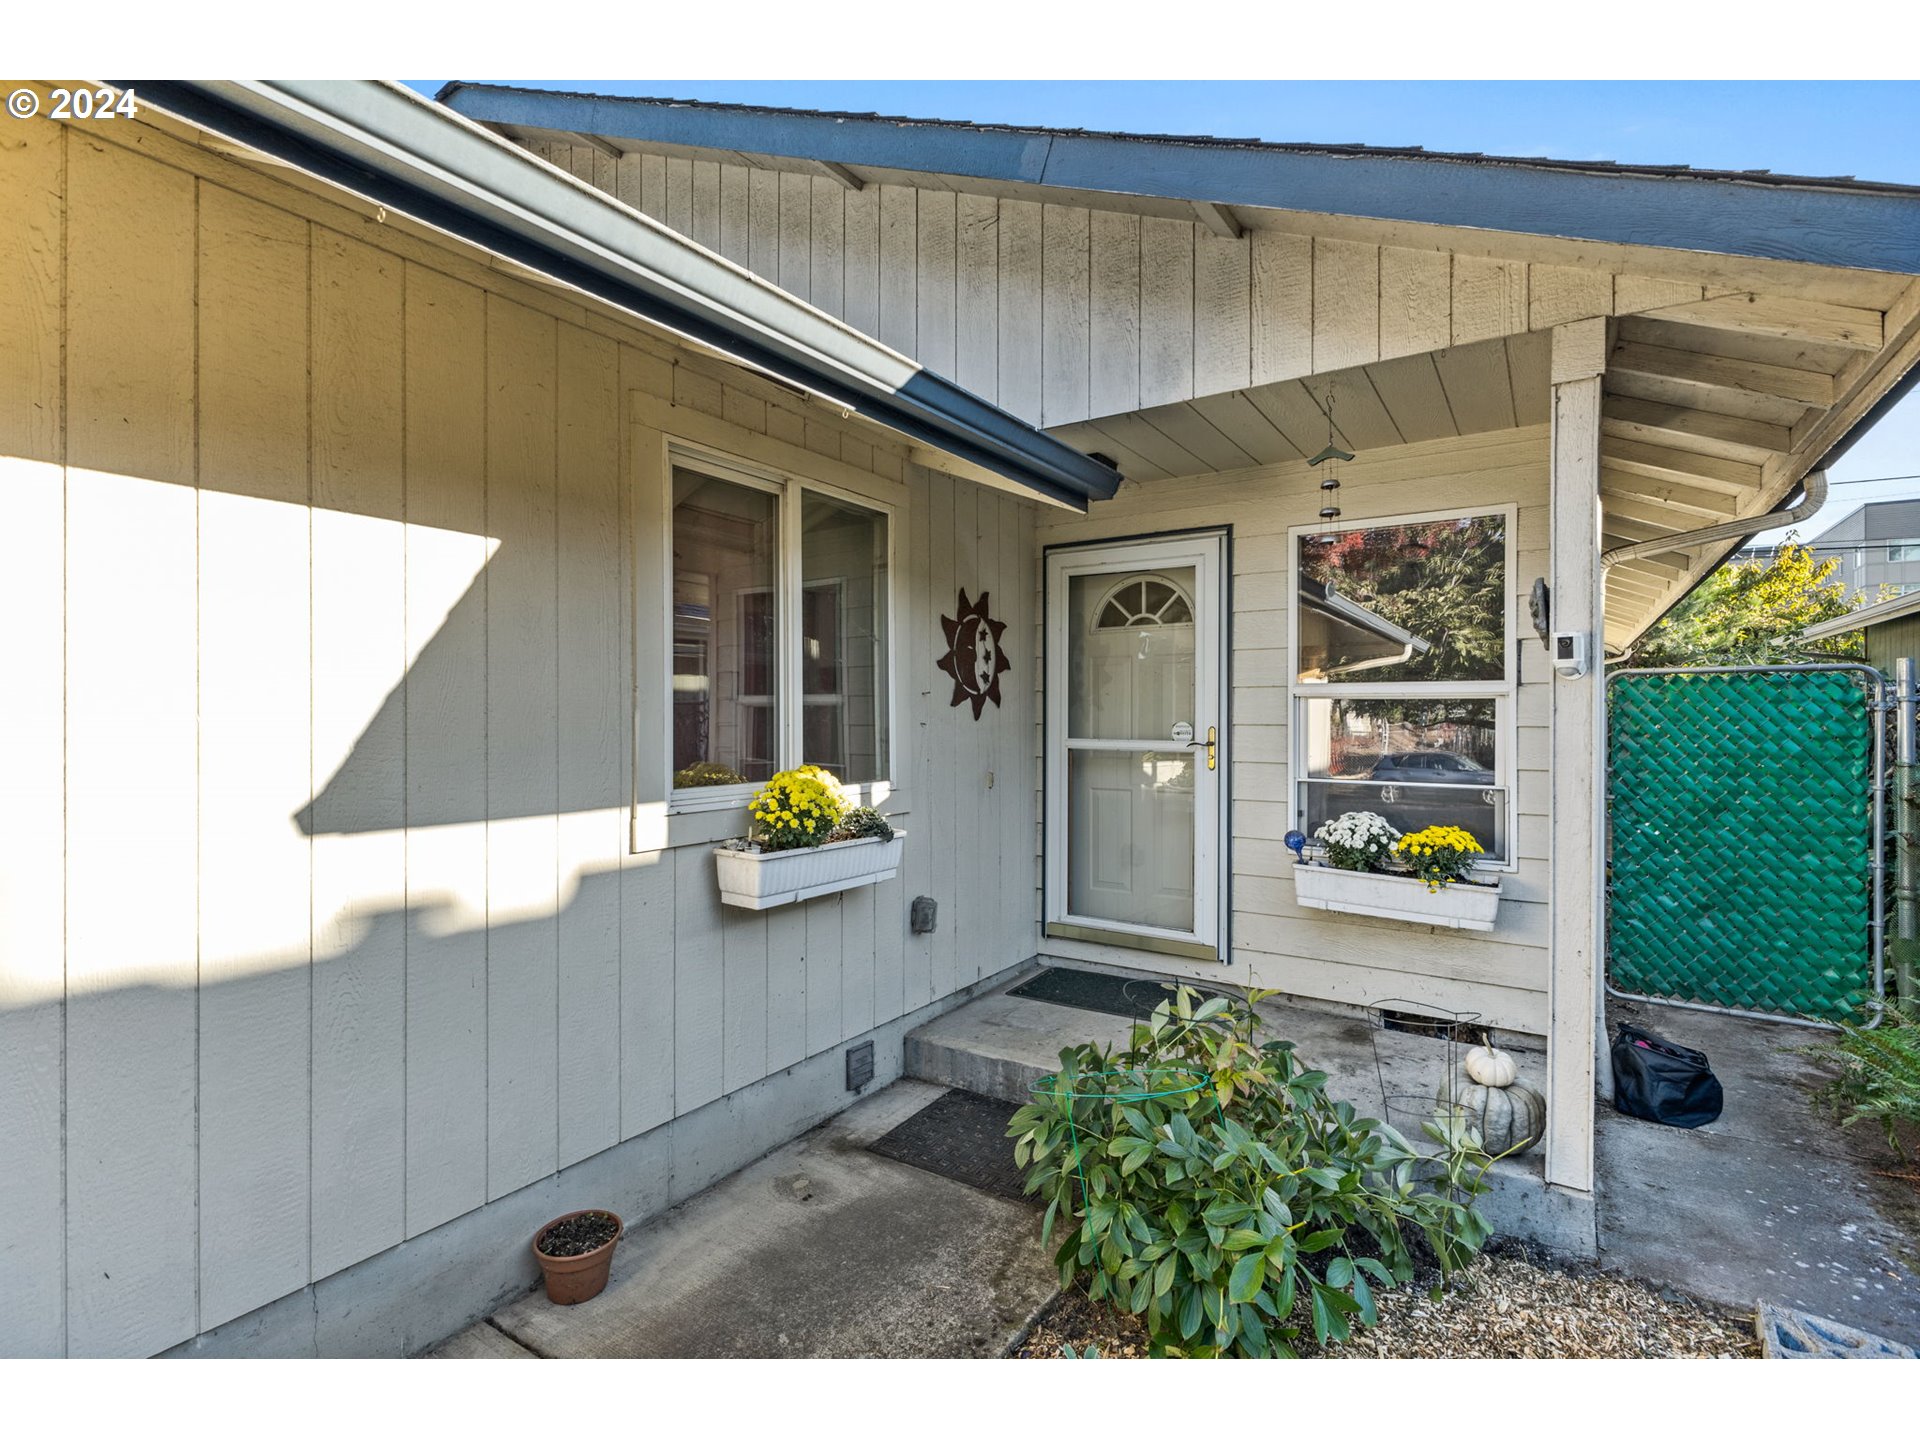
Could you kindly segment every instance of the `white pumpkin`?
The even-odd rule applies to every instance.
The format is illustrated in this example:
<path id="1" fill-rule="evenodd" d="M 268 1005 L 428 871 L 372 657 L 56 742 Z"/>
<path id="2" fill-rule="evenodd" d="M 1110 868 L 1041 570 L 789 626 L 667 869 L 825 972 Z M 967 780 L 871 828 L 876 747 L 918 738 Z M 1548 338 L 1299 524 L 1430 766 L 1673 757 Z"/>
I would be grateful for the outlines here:
<path id="1" fill-rule="evenodd" d="M 1546 1116 L 1544 1097 L 1532 1087 L 1517 1080 L 1498 1086 L 1477 1083 L 1463 1066 L 1450 1080 L 1443 1080 L 1436 1099 L 1436 1118 L 1443 1123 L 1462 1123 L 1480 1135 L 1483 1151 L 1494 1157 L 1521 1153 L 1535 1144 L 1543 1137 Z"/>
<path id="2" fill-rule="evenodd" d="M 1476 1084 L 1492 1088 L 1504 1088 L 1514 1083 L 1517 1077 L 1517 1066 L 1510 1054 L 1489 1046 L 1476 1046 L 1469 1050 L 1464 1060 L 1464 1068 L 1469 1079 Z"/>

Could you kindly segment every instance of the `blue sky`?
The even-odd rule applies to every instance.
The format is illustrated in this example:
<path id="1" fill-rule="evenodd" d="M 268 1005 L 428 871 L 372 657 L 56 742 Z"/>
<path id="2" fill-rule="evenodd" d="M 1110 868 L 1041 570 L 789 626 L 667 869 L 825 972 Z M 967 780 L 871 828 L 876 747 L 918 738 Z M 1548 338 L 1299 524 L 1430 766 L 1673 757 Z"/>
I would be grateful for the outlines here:
<path id="1" fill-rule="evenodd" d="M 1617 161 L 1859 177 L 1920 185 L 1920 82 L 1506 82 L 858 81 L 503 81 L 550 88 L 897 114 L 920 117 L 1293 141 L 1347 142 Z M 1915 392 L 1833 468 L 1834 481 L 1920 473 L 1920 390 Z M 1842 484 L 1806 531 L 1815 534 L 1867 499 L 1920 496 L 1920 480 L 1871 485 Z M 429 95 L 443 82 L 408 81 Z"/>

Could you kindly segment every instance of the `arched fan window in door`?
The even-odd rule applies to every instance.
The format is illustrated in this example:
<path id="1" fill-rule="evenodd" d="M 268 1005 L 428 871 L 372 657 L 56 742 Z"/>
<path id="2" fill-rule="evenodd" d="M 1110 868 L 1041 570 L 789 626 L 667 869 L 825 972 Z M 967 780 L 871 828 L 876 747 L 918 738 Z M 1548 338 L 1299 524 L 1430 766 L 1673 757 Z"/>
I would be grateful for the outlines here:
<path id="1" fill-rule="evenodd" d="M 1193 613 L 1189 599 L 1175 584 L 1156 576 L 1129 576 L 1115 585 L 1095 611 L 1093 630 L 1127 630 L 1193 624 Z"/>

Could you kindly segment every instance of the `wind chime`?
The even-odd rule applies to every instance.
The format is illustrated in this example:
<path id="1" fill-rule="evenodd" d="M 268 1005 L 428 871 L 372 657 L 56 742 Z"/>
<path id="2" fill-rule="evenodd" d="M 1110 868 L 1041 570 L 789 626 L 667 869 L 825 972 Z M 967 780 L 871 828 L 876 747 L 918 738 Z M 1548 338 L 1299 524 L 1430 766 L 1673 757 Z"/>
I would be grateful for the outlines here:
<path id="1" fill-rule="evenodd" d="M 1325 407 L 1328 424 L 1327 442 L 1324 448 L 1307 462 L 1312 469 L 1328 462 L 1348 462 L 1355 458 L 1353 454 L 1336 446 L 1334 421 L 1335 389 L 1330 381 L 1327 390 Z M 1320 484 L 1324 502 L 1319 512 L 1321 520 L 1331 522 L 1338 519 L 1342 513 L 1336 501 L 1340 483 L 1337 464 L 1324 472 Z"/>

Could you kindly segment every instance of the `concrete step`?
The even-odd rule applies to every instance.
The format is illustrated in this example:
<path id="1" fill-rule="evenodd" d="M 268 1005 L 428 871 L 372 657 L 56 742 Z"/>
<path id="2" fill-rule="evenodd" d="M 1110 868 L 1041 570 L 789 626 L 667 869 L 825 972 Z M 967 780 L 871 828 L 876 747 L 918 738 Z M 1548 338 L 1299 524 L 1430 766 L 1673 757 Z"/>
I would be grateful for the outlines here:
<path id="1" fill-rule="evenodd" d="M 977 998 L 909 1033 L 905 1040 L 904 1071 L 911 1078 L 1019 1104 L 1028 1102 L 1034 1084 L 1059 1069 L 1059 1051 L 1086 1042 L 1119 1049 L 1129 1041 L 1133 1022 L 1127 1018 L 1024 998 L 1003 992 Z M 1386 1116 L 1388 1095 L 1422 1113 L 1444 1070 L 1446 1046 L 1427 1037 L 1377 1030 L 1364 1019 L 1269 1001 L 1261 1005 L 1267 1036 L 1292 1039 L 1304 1064 L 1328 1073 L 1328 1093 L 1367 1115 Z M 1479 1203 L 1498 1231 L 1522 1236 L 1566 1253 L 1591 1257 L 1595 1249 L 1592 1196 L 1548 1188 L 1544 1182 L 1542 1151 L 1538 1148 L 1496 1164 L 1486 1178 L 1492 1190 Z M 1537 1086 L 1544 1086 L 1544 1054 L 1521 1050 L 1516 1052 L 1523 1074 Z"/>
<path id="2" fill-rule="evenodd" d="M 1080 1043 L 1123 1046 L 1130 1037 L 1132 1022 L 1127 1018 L 1035 1001 L 1002 993 L 981 997 L 908 1034 L 905 1043 L 904 1072 L 910 1077 L 1019 1104 L 1028 1102 L 1033 1084 L 1059 1069 L 1059 1051 Z"/>

